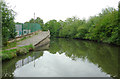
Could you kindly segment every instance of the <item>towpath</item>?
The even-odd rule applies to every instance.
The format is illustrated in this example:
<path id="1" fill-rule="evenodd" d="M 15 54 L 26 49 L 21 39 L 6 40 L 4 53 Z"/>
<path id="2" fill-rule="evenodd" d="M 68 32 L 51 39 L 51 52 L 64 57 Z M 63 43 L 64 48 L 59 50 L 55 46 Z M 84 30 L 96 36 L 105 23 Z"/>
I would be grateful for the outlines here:
<path id="1" fill-rule="evenodd" d="M 21 46 L 30 45 L 31 44 L 35 46 L 37 44 L 51 34 L 50 33 L 49 31 L 45 31 L 41 32 L 37 32 L 39 33 L 29 38 L 24 40 L 17 43 L 19 45 L 17 46 Z"/>

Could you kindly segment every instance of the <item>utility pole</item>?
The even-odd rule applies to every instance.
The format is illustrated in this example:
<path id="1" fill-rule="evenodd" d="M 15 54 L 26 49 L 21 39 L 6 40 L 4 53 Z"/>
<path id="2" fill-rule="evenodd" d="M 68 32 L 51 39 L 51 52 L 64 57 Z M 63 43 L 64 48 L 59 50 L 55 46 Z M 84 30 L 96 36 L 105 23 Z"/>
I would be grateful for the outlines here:
<path id="1" fill-rule="evenodd" d="M 35 11 L 34 13 L 34 24 L 35 22 Z"/>

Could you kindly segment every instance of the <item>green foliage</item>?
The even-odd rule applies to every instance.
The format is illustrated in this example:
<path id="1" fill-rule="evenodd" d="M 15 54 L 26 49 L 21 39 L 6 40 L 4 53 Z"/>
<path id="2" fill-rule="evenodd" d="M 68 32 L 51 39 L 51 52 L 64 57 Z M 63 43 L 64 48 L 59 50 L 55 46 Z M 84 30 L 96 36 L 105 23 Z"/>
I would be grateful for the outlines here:
<path id="1" fill-rule="evenodd" d="M 106 44 L 102 44 L 94 42 L 81 40 L 77 40 L 69 39 L 60 38 L 58 39 L 56 38 L 51 40 L 50 48 L 49 52 L 50 50 L 50 53 L 56 54 L 57 53 L 65 55 L 73 60 L 75 60 L 79 58 L 83 60 L 83 61 L 87 59 L 87 61 L 92 63 L 99 67 L 103 73 L 104 71 L 105 73 L 115 77 L 118 77 L 118 72 L 119 66 L 118 68 L 119 64 L 118 66 L 119 62 L 118 64 L 118 56 L 119 50 L 118 52 L 119 47 L 117 46 L 111 46 Z"/>
<path id="2" fill-rule="evenodd" d="M 1 52 L 0 53 L 2 53 L 2 60 L 5 60 L 12 59 L 12 58 L 17 56 L 16 53 L 16 49 L 13 49 L 9 50 L 5 50 Z"/>
<path id="3" fill-rule="evenodd" d="M 8 49 L 14 47 L 16 47 L 17 44 L 16 41 L 15 42 L 7 43 L 9 44 L 1 49 L 3 50 Z"/>
<path id="4" fill-rule="evenodd" d="M 15 49 L 6 50 L 0 51 L 0 55 L 2 55 L 2 60 L 6 60 L 11 59 L 17 56 L 25 54 L 32 50 L 34 50 L 34 46 L 32 45 L 26 45 L 28 46 L 19 47 Z"/>
<path id="5" fill-rule="evenodd" d="M 119 0 L 118 9 L 118 34 L 120 34 L 120 2 Z M 118 42 L 120 45 L 120 35 L 118 38 Z"/>
<path id="6" fill-rule="evenodd" d="M 2 18 L 2 41 L 3 45 L 7 45 L 7 41 L 11 39 L 15 38 L 16 34 L 15 29 L 15 24 L 14 19 L 15 13 L 12 9 L 8 9 L 10 8 L 6 5 L 6 3 L 2 1 L 0 2 L 1 6 Z"/>
<path id="7" fill-rule="evenodd" d="M 117 16 L 120 16 L 120 2 L 119 4 L 119 10 L 117 10 L 113 8 L 109 7 L 105 9 L 103 9 L 101 13 L 98 14 L 100 15 L 90 17 L 87 21 L 83 19 L 84 20 L 80 20 L 80 19 L 76 17 L 68 18 L 64 21 L 61 20 L 57 22 L 56 20 L 51 20 L 46 23 L 44 29 L 49 30 L 50 30 L 51 34 L 51 36 L 61 37 L 74 38 L 87 39 L 92 40 L 105 42 L 115 44 L 120 45 L 120 37 L 118 35 L 118 31 L 120 31 L 120 18 Z"/>
<path id="8" fill-rule="evenodd" d="M 51 20 L 47 22 L 44 27 L 45 27 L 45 30 L 50 30 L 51 37 L 52 36 L 56 36 L 57 37 L 59 35 L 60 23 L 55 20 Z"/>
<path id="9" fill-rule="evenodd" d="M 17 55 L 20 55 L 25 54 L 29 52 L 29 50 L 25 48 L 18 48 L 16 52 Z"/>
<path id="10" fill-rule="evenodd" d="M 44 27 L 44 23 L 42 19 L 39 17 L 38 16 L 35 20 L 32 18 L 28 21 L 30 22 L 24 22 L 27 23 L 36 23 L 40 24 L 42 28 Z"/>
<path id="11" fill-rule="evenodd" d="M 34 46 L 32 44 L 30 45 L 17 48 L 16 52 L 17 56 L 28 53 L 30 51 L 28 50 L 33 50 L 34 48 Z"/>
<path id="12" fill-rule="evenodd" d="M 118 23 L 120 29 L 120 2 L 119 0 L 118 9 Z"/>
<path id="13" fill-rule="evenodd" d="M 116 45 L 118 38 L 118 26 L 117 21 L 118 19 L 117 14 L 118 14 L 117 10 L 116 10 L 112 8 L 110 8 L 103 10 L 103 13 L 98 16 L 98 19 L 95 18 L 97 17 L 92 17 L 97 20 L 94 21 L 99 20 L 95 23 L 93 20 L 94 27 L 92 27 L 88 30 L 91 30 L 88 32 L 90 33 L 86 35 L 87 40 L 88 39 L 100 41 L 111 43 L 115 43 Z"/>
<path id="14" fill-rule="evenodd" d="M 89 31 L 83 26 L 79 27 L 77 30 L 78 32 L 75 37 L 77 38 L 81 38 L 81 39 L 85 38 L 85 34 Z"/>

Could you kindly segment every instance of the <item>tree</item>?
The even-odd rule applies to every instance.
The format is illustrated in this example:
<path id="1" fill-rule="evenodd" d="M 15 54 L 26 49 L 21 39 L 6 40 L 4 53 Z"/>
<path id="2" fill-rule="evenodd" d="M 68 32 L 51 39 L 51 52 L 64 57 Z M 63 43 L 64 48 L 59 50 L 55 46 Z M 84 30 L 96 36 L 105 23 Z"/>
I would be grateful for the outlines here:
<path id="1" fill-rule="evenodd" d="M 27 23 L 37 23 L 41 25 L 42 29 L 44 29 L 44 24 L 43 20 L 39 17 L 36 17 L 38 18 L 34 20 L 32 17 L 29 21 L 30 22 L 24 22 Z"/>
<path id="2" fill-rule="evenodd" d="M 2 47 L 2 15 L 1 10 L 2 12 L 1 7 L 2 3 L 0 1 L 0 51 Z"/>
<path id="3" fill-rule="evenodd" d="M 32 23 L 34 23 L 35 22 L 33 18 L 31 18 L 29 22 Z"/>
<path id="4" fill-rule="evenodd" d="M 100 14 L 95 16 L 91 16 L 87 21 L 83 19 L 84 20 L 80 20 L 80 19 L 76 17 L 68 18 L 64 21 L 61 20 L 57 22 L 56 20 L 51 20 L 46 23 L 44 28 L 46 29 L 44 30 L 50 30 L 51 34 L 51 36 L 62 37 L 74 38 L 87 39 L 97 41 L 101 42 L 99 41 L 115 44 L 120 45 L 120 37 L 118 35 L 118 31 L 120 32 L 120 5 L 120 1 L 119 3 L 119 10 L 113 9 L 115 8 L 110 7 L 103 9 L 101 13 Z"/>
<path id="5" fill-rule="evenodd" d="M 120 2 L 119 0 L 118 9 L 118 25 L 119 31 L 118 29 L 118 34 L 120 34 Z M 120 44 L 120 37 L 119 35 L 118 40 L 119 46 Z"/>
<path id="6" fill-rule="evenodd" d="M 11 9 L 9 9 L 9 8 L 4 1 L 2 1 L 0 2 L 1 6 L 2 18 L 2 41 L 3 45 L 7 45 L 7 41 L 11 39 L 15 38 L 16 34 L 15 29 L 15 21 L 14 23 L 15 12 Z"/>
<path id="7" fill-rule="evenodd" d="M 56 36 L 57 37 L 59 35 L 60 23 L 55 20 L 51 20 L 46 23 L 45 24 L 44 28 L 46 28 L 50 30 L 51 36 Z"/>
<path id="8" fill-rule="evenodd" d="M 39 17 L 36 17 L 38 18 L 34 21 L 39 24 L 40 24 L 43 28 L 44 24 L 43 20 Z"/>
<path id="9" fill-rule="evenodd" d="M 31 23 L 37 23 L 41 25 L 43 28 L 44 24 L 43 21 L 40 17 L 36 17 L 38 18 L 34 20 L 32 17 L 29 21 L 30 24 Z M 28 22 L 24 22 L 27 23 L 28 23 Z"/>
<path id="10" fill-rule="evenodd" d="M 120 22 L 120 2 L 119 0 L 118 9 L 118 22 Z"/>

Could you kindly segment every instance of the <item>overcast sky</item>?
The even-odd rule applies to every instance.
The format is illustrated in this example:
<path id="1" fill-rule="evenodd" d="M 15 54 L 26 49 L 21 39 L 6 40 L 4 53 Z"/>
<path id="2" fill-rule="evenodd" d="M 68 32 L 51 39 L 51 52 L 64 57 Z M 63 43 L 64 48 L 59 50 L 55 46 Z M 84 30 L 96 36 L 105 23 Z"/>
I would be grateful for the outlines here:
<path id="1" fill-rule="evenodd" d="M 109 7 L 113 7 L 117 9 L 118 4 L 119 0 L 6 0 L 9 5 L 11 5 L 13 10 L 17 13 L 16 17 L 15 18 L 15 22 L 19 22 L 23 23 L 30 20 L 32 18 L 34 18 L 34 11 L 36 15 L 36 17 L 40 17 L 45 22 L 49 21 L 50 20 L 55 19 L 59 21 L 60 19 L 63 20 L 64 20 L 69 17 L 76 16 L 80 18 L 81 19 L 86 18 L 84 19 L 88 19 L 91 15 L 92 16 L 96 15 L 101 12 L 102 9 Z"/>

